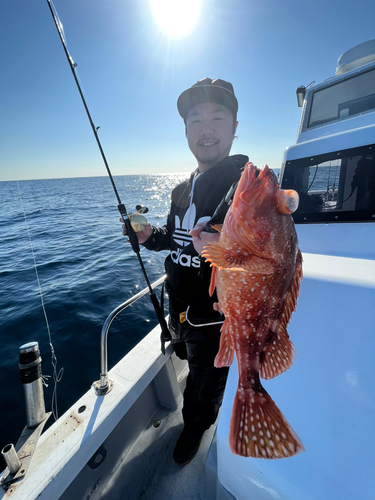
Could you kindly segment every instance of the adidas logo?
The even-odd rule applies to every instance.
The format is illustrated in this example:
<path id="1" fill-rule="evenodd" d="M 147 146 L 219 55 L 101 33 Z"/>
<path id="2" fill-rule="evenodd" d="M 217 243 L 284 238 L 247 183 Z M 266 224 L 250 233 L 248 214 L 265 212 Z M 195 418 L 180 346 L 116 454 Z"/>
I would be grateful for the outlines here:
<path id="1" fill-rule="evenodd" d="M 200 261 L 199 256 L 194 256 L 183 254 L 183 249 L 179 248 L 175 251 L 171 251 L 171 257 L 172 261 L 176 264 L 178 264 L 184 267 L 191 267 L 200 268 Z"/>
<path id="2" fill-rule="evenodd" d="M 196 216 L 196 207 L 194 203 L 193 203 L 186 212 L 183 218 L 182 224 L 180 219 L 176 214 L 175 219 L 175 229 L 173 235 L 173 239 L 178 245 L 183 247 L 188 245 L 192 242 L 192 238 L 189 233 L 189 232 L 196 224 L 195 220 Z M 196 223 L 203 222 L 207 222 L 210 218 L 208 215 L 199 219 Z"/>

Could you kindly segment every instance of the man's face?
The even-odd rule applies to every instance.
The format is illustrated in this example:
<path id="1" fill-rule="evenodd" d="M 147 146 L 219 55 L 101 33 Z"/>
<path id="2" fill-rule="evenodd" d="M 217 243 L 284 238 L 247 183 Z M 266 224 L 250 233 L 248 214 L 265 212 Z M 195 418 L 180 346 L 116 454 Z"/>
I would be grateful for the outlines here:
<path id="1" fill-rule="evenodd" d="M 197 160 L 200 172 L 206 171 L 229 155 L 238 121 L 234 125 L 234 120 L 232 112 L 227 108 L 219 104 L 213 103 L 202 103 L 190 109 L 186 119 L 186 135 L 189 147 L 191 151 Z"/>

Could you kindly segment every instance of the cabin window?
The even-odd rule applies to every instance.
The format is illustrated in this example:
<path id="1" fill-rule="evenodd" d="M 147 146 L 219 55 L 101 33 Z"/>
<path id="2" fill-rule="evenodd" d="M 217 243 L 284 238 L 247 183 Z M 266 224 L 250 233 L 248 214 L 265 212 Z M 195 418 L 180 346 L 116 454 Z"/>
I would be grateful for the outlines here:
<path id="1" fill-rule="evenodd" d="M 308 124 L 308 128 L 322 125 L 337 120 L 341 120 L 375 109 L 375 68 L 370 71 L 365 72 L 344 80 L 336 84 L 315 92 L 313 95 L 310 114 Z"/>
<path id="2" fill-rule="evenodd" d="M 300 197 L 299 207 L 293 215 L 295 222 L 311 222 L 330 221 L 334 222 L 363 221 L 375 221 L 375 143 L 374 145 L 334 152 L 318 156 L 301 159 L 286 162 L 283 174 L 281 188 L 286 189 L 293 189 L 297 191 Z"/>

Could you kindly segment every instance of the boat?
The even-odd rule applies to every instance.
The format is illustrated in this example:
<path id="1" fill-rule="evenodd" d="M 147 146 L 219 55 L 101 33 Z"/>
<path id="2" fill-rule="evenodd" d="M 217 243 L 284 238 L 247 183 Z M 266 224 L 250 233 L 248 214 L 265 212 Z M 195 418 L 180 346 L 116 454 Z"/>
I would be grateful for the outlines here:
<path id="1" fill-rule="evenodd" d="M 281 188 L 297 190 L 301 203 L 293 216 L 303 256 L 304 277 L 297 306 L 288 329 L 298 352 L 298 359 L 286 373 L 264 384 L 304 443 L 306 451 L 288 459 L 268 460 L 239 457 L 229 452 L 228 427 L 238 376 L 235 361 L 231 367 L 218 423 L 205 433 L 199 453 L 186 467 L 178 467 L 172 460 L 173 447 L 182 427 L 181 406 L 184 383 L 187 373 L 187 364 L 176 357 L 170 344 L 163 355 L 160 349 L 160 328 L 156 327 L 114 367 L 108 370 L 107 349 L 111 348 L 110 327 L 112 320 L 129 305 L 148 293 L 147 288 L 116 308 L 108 317 L 102 329 L 100 378 L 71 408 L 42 434 L 46 417 L 43 406 L 39 421 L 26 427 L 18 445 L 9 445 L 3 449 L 8 465 L 1 478 L 0 499 L 34 500 L 130 499 L 275 500 L 372 499 L 375 486 L 373 467 L 375 399 L 373 354 L 375 350 L 372 311 L 375 294 L 375 39 L 348 50 L 340 57 L 335 75 L 322 83 L 297 88 L 297 100 L 302 109 L 296 144 L 286 149 L 280 175 Z M 38 364 L 38 347 L 33 343 L 21 347 L 21 353 L 35 353 L 34 360 Z M 159 285 L 165 280 L 163 275 L 152 287 Z"/>

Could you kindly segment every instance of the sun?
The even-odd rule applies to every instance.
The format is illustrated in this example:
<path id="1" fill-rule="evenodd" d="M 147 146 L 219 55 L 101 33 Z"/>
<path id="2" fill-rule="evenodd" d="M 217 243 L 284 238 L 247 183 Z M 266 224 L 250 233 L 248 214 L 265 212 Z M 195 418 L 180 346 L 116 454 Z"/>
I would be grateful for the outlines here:
<path id="1" fill-rule="evenodd" d="M 198 19 L 200 10 L 200 0 L 150 0 L 151 6 L 157 23 L 165 34 L 176 37 L 188 34 L 195 25 Z"/>

